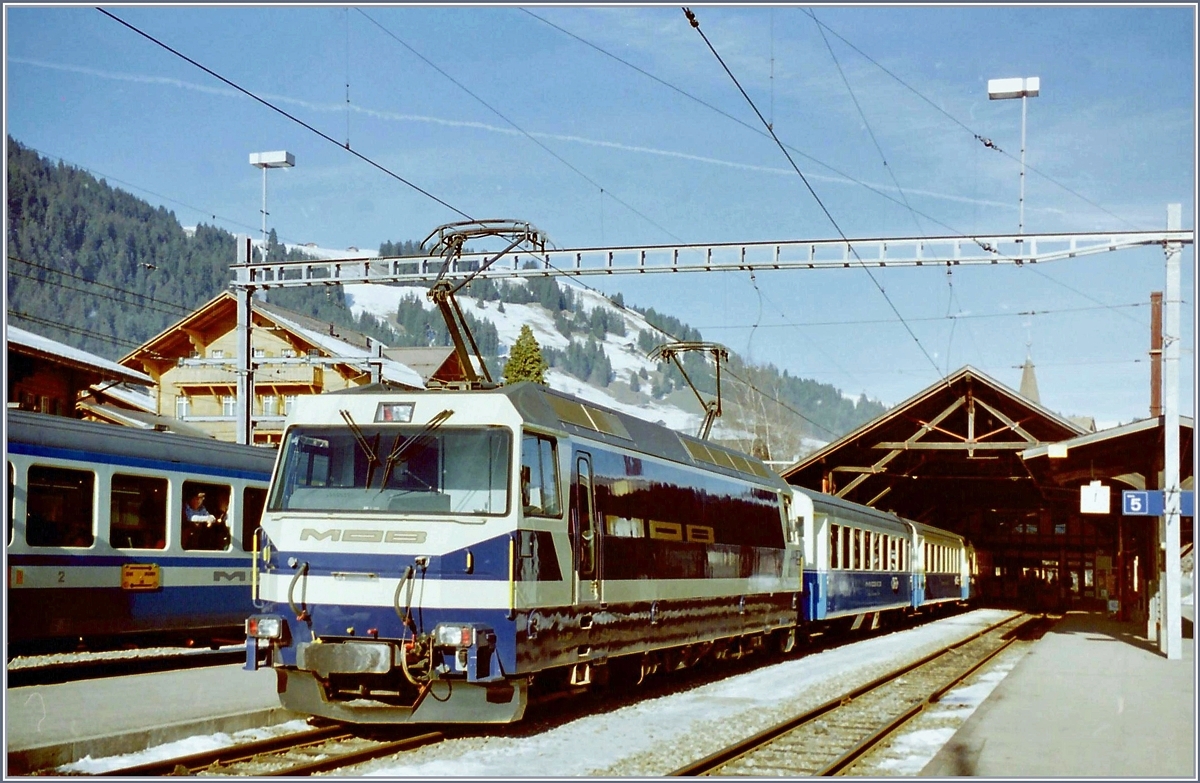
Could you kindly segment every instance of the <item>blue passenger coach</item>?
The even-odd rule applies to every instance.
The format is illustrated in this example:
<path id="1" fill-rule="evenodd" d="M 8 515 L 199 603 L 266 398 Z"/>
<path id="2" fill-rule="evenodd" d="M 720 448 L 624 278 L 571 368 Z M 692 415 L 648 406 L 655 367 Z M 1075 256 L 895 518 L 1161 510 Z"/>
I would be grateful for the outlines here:
<path id="1" fill-rule="evenodd" d="M 250 610 L 253 542 L 276 450 L 9 409 L 7 415 L 7 626 L 10 649 L 106 640 L 145 640 L 211 642 L 233 640 Z M 196 493 L 204 493 L 203 507 L 222 522 L 201 528 L 184 524 L 184 503 Z"/>

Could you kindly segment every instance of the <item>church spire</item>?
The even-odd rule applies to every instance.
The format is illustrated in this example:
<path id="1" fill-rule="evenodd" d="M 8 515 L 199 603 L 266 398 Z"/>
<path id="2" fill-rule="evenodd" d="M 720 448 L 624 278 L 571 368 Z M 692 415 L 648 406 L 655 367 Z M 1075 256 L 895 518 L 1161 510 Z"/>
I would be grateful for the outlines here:
<path id="1" fill-rule="evenodd" d="M 1030 348 L 1032 343 L 1027 342 L 1027 356 L 1022 369 L 1022 375 L 1019 390 L 1020 394 L 1035 403 L 1040 404 L 1040 398 L 1034 366 L 1032 361 Z"/>

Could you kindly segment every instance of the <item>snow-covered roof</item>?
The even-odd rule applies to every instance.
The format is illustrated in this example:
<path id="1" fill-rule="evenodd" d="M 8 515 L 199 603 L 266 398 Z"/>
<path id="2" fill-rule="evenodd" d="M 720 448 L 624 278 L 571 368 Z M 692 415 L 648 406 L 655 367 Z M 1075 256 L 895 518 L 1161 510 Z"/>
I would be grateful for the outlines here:
<path id="1" fill-rule="evenodd" d="M 360 347 L 334 336 L 304 326 L 273 308 L 270 312 L 270 317 L 334 357 L 369 358 L 373 355 L 370 350 Z M 397 361 L 383 357 L 376 357 L 376 361 L 381 362 L 383 379 L 422 390 L 426 385 L 421 376 L 409 367 Z"/>
<path id="2" fill-rule="evenodd" d="M 93 371 L 107 378 L 118 379 L 127 382 L 151 386 L 155 382 L 147 375 L 96 355 L 48 338 L 9 325 L 6 337 L 10 351 L 15 346 L 25 349 L 25 353 L 32 353 L 59 364 L 80 366 Z"/>

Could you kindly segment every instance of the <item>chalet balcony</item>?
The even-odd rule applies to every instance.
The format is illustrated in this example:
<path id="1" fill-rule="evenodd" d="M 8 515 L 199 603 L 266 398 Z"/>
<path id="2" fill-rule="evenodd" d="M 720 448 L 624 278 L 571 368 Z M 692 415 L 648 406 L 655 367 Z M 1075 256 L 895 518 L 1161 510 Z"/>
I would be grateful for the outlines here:
<path id="1" fill-rule="evenodd" d="M 259 367 L 255 373 L 254 381 L 256 389 L 263 389 L 291 387 L 301 387 L 307 389 L 319 389 L 323 387 L 323 368 L 319 366 L 296 364 Z M 177 368 L 172 375 L 171 380 L 178 388 L 236 388 L 237 382 L 236 368 L 231 365 L 210 365 L 206 366 L 186 366 Z"/>

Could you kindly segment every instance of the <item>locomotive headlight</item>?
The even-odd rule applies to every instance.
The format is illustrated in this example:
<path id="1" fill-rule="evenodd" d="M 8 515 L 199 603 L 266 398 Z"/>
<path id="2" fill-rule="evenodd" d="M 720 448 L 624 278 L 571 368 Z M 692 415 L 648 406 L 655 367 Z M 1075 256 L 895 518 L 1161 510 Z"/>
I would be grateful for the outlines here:
<path id="1" fill-rule="evenodd" d="M 247 637 L 262 639 L 280 639 L 283 635 L 284 622 L 282 617 L 274 615 L 256 615 L 247 619 L 245 623 L 245 629 Z"/>
<path id="2" fill-rule="evenodd" d="M 434 637 L 438 646 L 453 647 L 471 647 L 475 641 L 475 628 L 471 626 L 440 624 L 434 630 Z"/>

